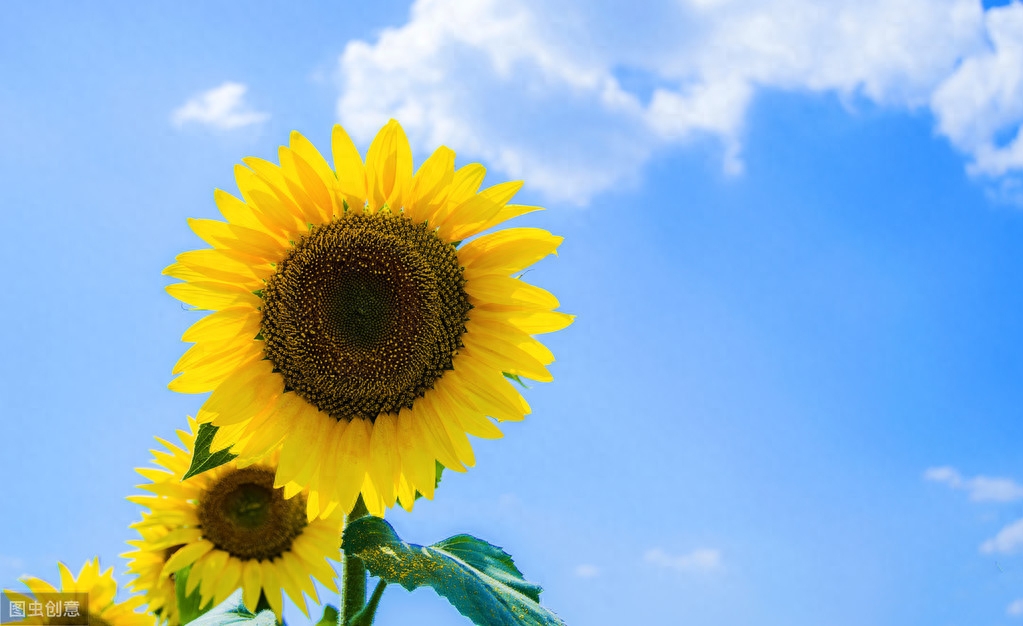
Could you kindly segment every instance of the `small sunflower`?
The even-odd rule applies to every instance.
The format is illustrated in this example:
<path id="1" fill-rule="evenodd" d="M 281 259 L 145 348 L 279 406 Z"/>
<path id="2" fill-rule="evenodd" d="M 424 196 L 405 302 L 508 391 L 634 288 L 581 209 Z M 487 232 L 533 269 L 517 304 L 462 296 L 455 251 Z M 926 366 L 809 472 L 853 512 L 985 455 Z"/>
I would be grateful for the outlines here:
<path id="1" fill-rule="evenodd" d="M 140 534 L 140 539 L 127 542 L 137 549 L 121 555 L 129 560 L 128 570 L 137 576 L 129 586 L 135 591 L 144 592 L 152 611 L 159 615 L 161 622 L 174 626 L 179 623 L 175 598 L 174 574 L 190 566 L 185 592 L 192 594 L 198 587 L 201 605 L 222 603 L 235 589 L 242 588 L 244 605 L 254 611 L 262 595 L 280 620 L 282 613 L 282 589 L 304 611 L 303 591 L 319 603 L 311 576 L 336 593 L 334 570 L 326 559 L 339 560 L 339 533 L 343 519 L 339 510 L 312 521 L 307 518 L 307 493 L 297 488 L 291 498 L 284 498 L 284 490 L 273 486 L 278 455 L 276 451 L 248 465 L 236 460 L 182 481 L 190 463 L 198 428 L 197 420 L 189 418 L 190 432 L 178 431 L 184 449 L 158 438 L 167 450 L 152 450 L 157 468 L 141 468 L 137 471 L 152 482 L 138 486 L 152 494 L 131 496 L 127 499 L 147 508 L 142 520 L 132 525 Z"/>
<path id="2" fill-rule="evenodd" d="M 350 512 L 360 492 L 370 512 L 379 515 L 397 501 L 410 511 L 417 491 L 432 499 L 436 461 L 458 472 L 476 463 L 468 435 L 498 439 L 503 433 L 488 419 L 520 421 L 531 409 L 507 377 L 549 381 L 553 354 L 532 335 L 561 330 L 574 318 L 559 311 L 556 297 L 519 279 L 522 270 L 555 251 L 563 239 L 537 228 L 512 228 L 474 237 L 508 219 L 540 208 L 507 204 L 523 183 L 507 181 L 478 192 L 486 171 L 479 163 L 454 170 L 454 152 L 441 146 L 414 173 L 411 150 L 402 128 L 393 119 L 375 136 L 364 162 L 344 129 L 335 125 L 332 138 L 334 167 L 297 131 L 279 151 L 280 165 L 250 157 L 234 170 L 242 200 L 218 189 L 214 198 L 226 221 L 191 219 L 190 226 L 211 248 L 182 253 L 164 273 L 185 281 L 167 286 L 169 294 L 199 309 L 214 311 L 187 330 L 182 340 L 195 343 L 177 363 L 170 389 L 187 393 L 212 392 L 197 417 L 218 427 L 212 450 L 228 448 L 245 460 L 282 446 L 275 486 L 301 485 L 317 495 L 320 514 L 334 505 Z"/>
<path id="3" fill-rule="evenodd" d="M 98 557 L 83 565 L 77 577 L 73 576 L 68 567 L 63 562 L 57 562 L 60 573 L 60 590 L 40 578 L 25 576 L 20 579 L 29 589 L 34 596 L 26 596 L 10 590 L 4 591 L 11 600 L 29 602 L 38 594 L 73 593 L 88 594 L 88 623 L 93 626 L 153 626 L 154 620 L 150 614 L 135 612 L 139 607 L 144 605 L 144 597 L 136 595 L 120 603 L 114 602 L 117 591 L 117 584 L 113 577 L 113 568 L 108 568 L 105 572 L 101 572 Z M 47 624 L 51 625 L 68 624 L 81 624 L 84 618 L 70 616 L 48 617 L 30 617 L 15 623 L 22 624 Z"/>

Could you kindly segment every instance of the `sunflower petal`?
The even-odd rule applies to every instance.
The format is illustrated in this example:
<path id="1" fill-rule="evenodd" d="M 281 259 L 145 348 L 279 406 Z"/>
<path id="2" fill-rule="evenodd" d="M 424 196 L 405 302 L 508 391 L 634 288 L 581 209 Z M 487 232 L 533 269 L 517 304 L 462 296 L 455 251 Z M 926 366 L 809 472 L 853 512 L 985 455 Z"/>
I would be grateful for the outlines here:
<path id="1" fill-rule="evenodd" d="M 332 151 L 334 166 L 342 193 L 344 194 L 350 206 L 361 210 L 368 196 L 367 191 L 366 170 L 362 158 L 350 137 L 340 125 L 334 125 L 332 132 Z"/>

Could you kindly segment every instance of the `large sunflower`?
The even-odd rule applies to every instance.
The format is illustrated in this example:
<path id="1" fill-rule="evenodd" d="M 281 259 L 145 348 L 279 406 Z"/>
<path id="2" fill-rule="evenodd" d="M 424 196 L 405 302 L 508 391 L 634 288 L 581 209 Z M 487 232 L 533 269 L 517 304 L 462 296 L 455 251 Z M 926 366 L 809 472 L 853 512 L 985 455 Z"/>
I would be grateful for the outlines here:
<path id="1" fill-rule="evenodd" d="M 136 595 L 120 603 L 115 602 L 117 591 L 117 584 L 113 577 L 113 568 L 108 568 L 105 572 L 101 572 L 98 557 L 83 565 L 76 578 L 64 563 L 58 562 L 60 574 L 60 589 L 39 578 L 27 576 L 20 578 L 33 595 L 28 596 L 6 589 L 5 594 L 13 601 L 30 602 L 41 594 L 88 594 L 88 623 L 94 626 L 153 626 L 154 620 L 150 614 L 135 612 L 144 602 L 144 597 Z M 29 617 L 15 623 L 28 625 L 33 624 L 82 624 L 85 620 L 81 617 L 74 617 L 64 613 L 66 609 L 62 608 L 58 617 L 34 617 L 28 612 Z M 85 610 L 85 605 L 81 605 L 81 610 Z"/>
<path id="2" fill-rule="evenodd" d="M 160 439 L 166 450 L 153 450 L 154 460 L 161 468 L 141 468 L 137 471 L 152 482 L 139 486 L 153 495 L 129 496 L 130 500 L 147 508 L 142 520 L 132 525 L 142 538 L 127 542 L 137 549 L 121 556 L 129 559 L 128 571 L 137 577 L 128 585 L 135 591 L 144 592 L 151 610 L 171 626 L 178 624 L 173 575 L 190 565 L 185 591 L 190 595 L 198 587 L 202 606 L 222 603 L 235 589 L 242 588 L 244 605 L 254 611 L 262 594 L 279 619 L 282 614 L 282 588 L 304 612 L 303 591 L 319 602 L 310 574 L 329 589 L 336 591 L 334 571 L 326 559 L 340 560 L 338 538 L 343 519 L 339 509 L 319 519 L 307 520 L 307 493 L 301 490 L 287 500 L 282 489 L 273 486 L 278 453 L 274 452 L 252 464 L 243 465 L 237 460 L 182 481 L 190 463 L 198 428 L 196 420 L 189 418 L 190 432 L 178 431 L 184 449 Z"/>
<path id="3" fill-rule="evenodd" d="M 417 491 L 432 499 L 436 462 L 459 472 L 476 462 L 467 434 L 489 439 L 503 436 L 491 420 L 521 420 L 531 409 L 504 374 L 550 382 L 551 352 L 531 335 L 563 329 L 573 317 L 556 311 L 557 298 L 517 277 L 525 268 L 554 251 L 563 239 L 536 228 L 509 228 L 460 243 L 508 219 L 540 208 L 507 204 L 523 183 L 509 181 L 478 192 L 486 170 L 478 163 L 454 170 L 454 152 L 441 146 L 413 173 L 412 153 L 402 128 L 393 119 L 375 136 L 364 162 L 344 129 L 335 125 L 332 138 L 334 167 L 297 131 L 279 151 L 280 165 L 249 157 L 234 171 L 242 200 L 218 189 L 214 198 L 227 222 L 192 218 L 190 227 L 213 248 L 182 253 L 164 273 L 186 281 L 168 286 L 171 295 L 197 308 L 214 311 L 187 330 L 182 339 L 195 343 L 177 363 L 170 389 L 188 393 L 212 392 L 197 417 L 220 428 L 212 445 L 250 459 L 282 444 L 275 485 L 307 485 L 318 497 L 321 513 L 334 503 L 349 512 L 361 492 L 371 513 L 380 515 L 397 500 L 410 510 Z"/>

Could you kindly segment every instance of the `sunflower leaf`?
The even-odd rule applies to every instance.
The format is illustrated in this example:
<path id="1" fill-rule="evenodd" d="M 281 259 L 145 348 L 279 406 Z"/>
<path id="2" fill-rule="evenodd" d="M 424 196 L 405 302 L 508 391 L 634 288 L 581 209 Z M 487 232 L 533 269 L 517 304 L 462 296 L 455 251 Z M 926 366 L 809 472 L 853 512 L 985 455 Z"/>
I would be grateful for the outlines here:
<path id="1" fill-rule="evenodd" d="M 255 615 L 245 607 L 242 600 L 242 590 L 240 589 L 234 592 L 222 603 L 193 621 L 188 622 L 186 626 L 276 626 L 276 618 L 272 610 L 264 610 Z"/>
<path id="2" fill-rule="evenodd" d="M 187 581 L 190 574 L 191 566 L 187 566 L 174 574 L 175 589 L 178 611 L 178 623 L 187 624 L 212 609 L 212 600 L 207 603 L 205 607 L 201 607 L 201 597 L 198 586 L 194 588 L 192 594 L 187 594 Z"/>
<path id="3" fill-rule="evenodd" d="M 184 480 L 224 464 L 234 459 L 237 455 L 231 454 L 228 449 L 221 450 L 215 453 L 210 453 L 210 446 L 219 428 L 208 423 L 204 423 L 200 425 L 194 446 L 194 450 L 189 468 L 182 478 Z"/>
<path id="4" fill-rule="evenodd" d="M 527 625 L 532 626 L 564 626 L 564 622 L 552 612 L 539 605 L 540 587 L 525 580 L 510 556 L 498 547 L 470 535 L 460 534 L 428 546 L 405 543 L 397 535 L 388 522 L 374 516 L 367 516 L 350 523 L 344 530 L 343 545 L 346 553 L 362 559 L 370 573 L 389 583 L 399 584 L 409 591 L 427 585 L 446 599 L 462 614 L 478 625 L 497 626 Z"/>

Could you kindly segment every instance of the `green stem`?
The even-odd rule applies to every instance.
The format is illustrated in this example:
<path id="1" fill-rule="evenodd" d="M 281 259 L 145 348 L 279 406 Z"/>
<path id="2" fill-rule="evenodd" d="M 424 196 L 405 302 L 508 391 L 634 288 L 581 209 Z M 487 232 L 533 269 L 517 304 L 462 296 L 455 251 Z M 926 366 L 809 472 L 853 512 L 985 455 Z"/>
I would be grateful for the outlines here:
<path id="1" fill-rule="evenodd" d="M 372 626 L 377 608 L 383 593 L 388 583 L 385 580 L 381 579 L 376 586 L 367 604 L 354 618 L 349 626 Z"/>
<path id="2" fill-rule="evenodd" d="M 339 626 L 348 626 L 366 604 L 366 595 L 367 573 L 363 561 L 357 557 L 345 555 L 342 547 L 341 555 L 342 561 L 341 610 L 339 614 Z M 357 519 L 367 515 L 368 511 L 360 494 L 353 509 L 346 518 L 345 526 Z"/>

